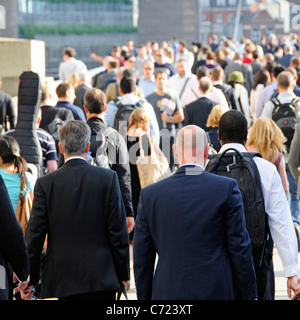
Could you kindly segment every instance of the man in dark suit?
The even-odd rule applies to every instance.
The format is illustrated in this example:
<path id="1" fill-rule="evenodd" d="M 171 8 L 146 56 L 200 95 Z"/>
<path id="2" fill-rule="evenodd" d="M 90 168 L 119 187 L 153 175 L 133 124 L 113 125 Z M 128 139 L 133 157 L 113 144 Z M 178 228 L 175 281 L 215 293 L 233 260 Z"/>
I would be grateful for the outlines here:
<path id="1" fill-rule="evenodd" d="M 129 282 L 129 242 L 125 210 L 116 173 L 112 170 L 90 165 L 84 159 L 89 150 L 90 142 L 90 129 L 85 122 L 71 120 L 59 130 L 60 140 L 59 145 L 65 159 L 63 167 L 38 179 L 35 186 L 33 206 L 25 237 L 28 247 L 30 261 L 31 285 L 36 285 L 41 275 L 41 298 L 56 297 L 62 299 L 115 299 L 115 294 L 120 288 L 121 283 L 128 290 Z M 46 234 L 48 234 L 47 251 L 41 264 L 40 258 Z"/>
<path id="2" fill-rule="evenodd" d="M 93 88 L 85 95 L 84 104 L 84 108 L 87 118 L 87 124 L 91 130 L 91 137 L 90 146 L 91 156 L 94 157 L 101 152 L 107 155 L 110 166 L 110 168 L 117 173 L 125 207 L 127 218 L 128 231 L 129 233 L 133 230 L 134 224 L 134 212 L 132 202 L 131 177 L 128 150 L 125 141 L 118 131 L 108 126 L 104 121 L 104 114 L 107 110 L 106 95 L 99 89 Z M 107 141 L 107 145 L 105 150 L 102 149 Z"/>
<path id="3" fill-rule="evenodd" d="M 208 96 L 212 88 L 212 80 L 208 77 L 202 77 L 199 81 L 200 97 L 195 101 L 187 105 L 184 109 L 184 125 L 188 125 L 192 124 L 198 126 L 206 131 L 209 129 L 206 126 L 207 120 L 210 113 L 212 109 L 217 103 L 208 98 Z"/>
<path id="4" fill-rule="evenodd" d="M 221 299 L 256 299 L 256 286 L 254 270 L 252 259 L 250 238 L 246 228 L 241 195 L 235 180 L 207 173 L 203 169 L 208 153 L 208 147 L 205 131 L 197 126 L 187 126 L 179 131 L 174 149 L 174 153 L 179 163 L 179 169 L 170 177 L 142 189 L 136 222 L 134 242 L 134 273 L 138 299 L 196 300 Z M 158 256 L 157 266 L 154 271 L 155 262 L 157 252 Z"/>
<path id="5" fill-rule="evenodd" d="M 72 85 L 66 82 L 62 82 L 64 83 L 59 84 L 56 89 L 56 92 L 58 99 L 56 106 L 56 108 L 65 108 L 72 111 L 75 120 L 80 120 L 85 122 L 86 120 L 84 112 L 81 108 L 78 107 L 73 104 L 76 97 L 75 92 L 75 90 Z"/>
<path id="6" fill-rule="evenodd" d="M 27 247 L 26 243 L 24 239 L 23 232 L 16 218 L 7 190 L 1 175 L 0 176 L 0 250 L 0 300 L 13 300 L 13 277 L 12 270 L 15 274 L 15 281 L 20 281 L 15 291 L 23 290 L 27 287 L 29 280 L 29 261 Z"/>

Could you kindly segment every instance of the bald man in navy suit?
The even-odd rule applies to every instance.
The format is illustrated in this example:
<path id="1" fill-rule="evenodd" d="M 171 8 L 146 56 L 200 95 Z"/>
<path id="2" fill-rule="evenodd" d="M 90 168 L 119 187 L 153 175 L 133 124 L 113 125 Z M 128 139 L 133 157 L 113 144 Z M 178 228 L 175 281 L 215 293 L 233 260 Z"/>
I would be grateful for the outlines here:
<path id="1" fill-rule="evenodd" d="M 196 126 L 192 125 L 183 128 L 179 133 L 173 150 L 179 164 L 179 169 L 171 176 L 145 188 L 141 192 L 135 229 L 134 244 L 134 274 L 138 299 L 169 300 L 227 300 L 242 299 L 249 300 L 257 298 L 256 280 L 252 258 L 250 237 L 246 229 L 242 199 L 236 180 L 219 176 L 205 172 L 204 168 L 208 153 L 208 146 L 204 130 Z M 154 264 L 158 255 L 157 265 Z"/>

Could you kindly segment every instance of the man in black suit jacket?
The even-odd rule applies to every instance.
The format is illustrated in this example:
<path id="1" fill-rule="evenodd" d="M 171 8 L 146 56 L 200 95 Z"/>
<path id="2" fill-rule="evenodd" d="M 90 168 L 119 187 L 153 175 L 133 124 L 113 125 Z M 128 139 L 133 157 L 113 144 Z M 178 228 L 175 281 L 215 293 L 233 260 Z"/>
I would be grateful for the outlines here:
<path id="1" fill-rule="evenodd" d="M 84 104 L 84 110 L 87 117 L 87 124 L 91 130 L 91 135 L 90 146 L 91 156 L 94 157 L 101 151 L 107 154 L 110 166 L 110 168 L 117 173 L 125 207 L 127 218 L 128 232 L 130 233 L 134 227 L 134 212 L 132 202 L 131 179 L 128 150 L 125 141 L 118 131 L 108 126 L 104 121 L 104 114 L 107 110 L 106 95 L 99 89 L 93 88 L 85 95 Z M 107 145 L 105 150 L 102 149 L 107 141 Z M 102 141 L 104 136 L 105 141 Z"/>
<path id="2" fill-rule="evenodd" d="M 202 77 L 199 81 L 199 86 L 201 95 L 199 99 L 187 105 L 184 109 L 184 125 L 194 125 L 198 126 L 206 131 L 209 129 L 206 126 L 207 120 L 210 113 L 212 109 L 217 103 L 209 99 L 207 96 L 211 90 L 212 86 L 212 80 L 208 77 Z"/>
<path id="3" fill-rule="evenodd" d="M 7 190 L 1 175 L 0 176 L 0 250 L 0 300 L 13 300 L 13 280 L 12 269 L 14 272 L 16 277 L 19 281 L 16 292 L 20 289 L 24 289 L 27 287 L 29 280 L 29 261 L 26 243 L 24 239 L 23 232 L 16 218 Z"/>
<path id="4" fill-rule="evenodd" d="M 41 298 L 56 297 L 60 299 L 115 299 L 115 294 L 123 284 L 127 290 L 129 286 L 129 240 L 127 228 L 125 210 L 116 173 L 112 170 L 90 165 L 84 159 L 89 150 L 90 142 L 90 128 L 84 122 L 71 120 L 59 130 L 60 140 L 59 147 L 64 155 L 65 161 L 63 167 L 38 179 L 35 186 L 33 206 L 25 237 L 28 247 L 30 261 L 31 285 L 36 285 L 41 275 Z M 40 258 L 46 234 L 48 234 L 47 251 L 41 264 Z"/>

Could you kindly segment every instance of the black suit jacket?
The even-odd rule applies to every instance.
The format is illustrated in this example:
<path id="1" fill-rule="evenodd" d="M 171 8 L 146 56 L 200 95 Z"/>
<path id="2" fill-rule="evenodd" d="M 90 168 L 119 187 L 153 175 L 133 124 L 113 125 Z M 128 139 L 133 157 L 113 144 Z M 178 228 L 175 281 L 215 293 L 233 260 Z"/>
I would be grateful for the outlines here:
<path id="1" fill-rule="evenodd" d="M 206 126 L 207 120 L 210 113 L 212 109 L 217 103 L 205 97 L 200 97 L 200 98 L 193 102 L 187 105 L 184 109 L 185 116 L 184 123 L 185 126 L 191 124 L 196 125 L 203 129 L 206 131 L 209 129 Z"/>
<path id="2" fill-rule="evenodd" d="M 66 162 L 63 167 L 38 179 L 35 185 L 33 207 L 26 233 L 26 237 L 30 259 L 31 283 L 36 285 L 40 276 L 40 258 L 46 234 L 48 234 L 48 245 L 46 253 L 41 264 L 41 298 L 54 297 L 60 298 L 78 294 L 110 290 L 118 291 L 120 281 L 129 280 L 129 242 L 124 205 L 116 173 L 110 170 L 90 165 L 83 159 L 73 159 Z"/>
<path id="3" fill-rule="evenodd" d="M 41 107 L 42 115 L 41 124 L 40 122 L 40 127 L 50 133 L 48 129 L 48 125 L 56 118 L 58 118 L 64 121 L 73 120 L 74 120 L 73 112 L 65 108 L 56 108 L 52 106 L 45 105 Z"/>
<path id="4" fill-rule="evenodd" d="M 27 247 L 24 239 L 23 232 L 16 218 L 7 190 L 1 175 L 0 176 L 0 278 L 0 300 L 5 300 L 12 299 L 13 288 L 12 287 L 12 272 L 13 270 L 21 282 L 27 280 L 29 273 L 29 261 Z"/>
<path id="5" fill-rule="evenodd" d="M 108 155 L 111 162 L 111 169 L 117 173 L 119 181 L 125 207 L 127 217 L 134 217 L 134 212 L 132 202 L 131 179 L 131 175 L 129 161 L 128 150 L 125 143 L 123 137 L 119 133 L 119 132 L 109 127 L 100 119 L 95 117 L 93 117 L 86 122 L 91 129 L 91 147 L 90 145 L 91 156 L 94 157 L 97 155 L 97 151 L 102 142 L 97 139 L 97 134 L 100 130 L 104 135 L 108 128 L 109 128 L 109 136 L 108 143 L 106 151 Z"/>

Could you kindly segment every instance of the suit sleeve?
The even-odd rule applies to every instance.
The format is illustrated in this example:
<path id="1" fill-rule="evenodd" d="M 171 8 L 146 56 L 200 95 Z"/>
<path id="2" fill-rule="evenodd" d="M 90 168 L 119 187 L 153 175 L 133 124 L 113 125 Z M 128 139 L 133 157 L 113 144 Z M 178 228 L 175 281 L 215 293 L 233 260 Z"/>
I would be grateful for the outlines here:
<path id="1" fill-rule="evenodd" d="M 117 173 L 121 191 L 125 207 L 127 217 L 134 217 L 134 212 L 132 204 L 131 176 L 129 161 L 128 150 L 124 141 L 123 137 L 116 132 L 117 136 L 117 145 L 108 150 L 109 159 L 113 160 L 113 164 L 111 168 Z M 116 157 L 110 157 L 110 151 L 113 151 L 114 154 L 116 154 Z"/>
<path id="2" fill-rule="evenodd" d="M 113 178 L 112 182 L 110 195 L 108 201 L 107 217 L 108 233 L 114 263 L 118 277 L 119 281 L 125 281 L 130 279 L 129 258 L 129 239 L 126 218 L 126 214 L 124 205 L 118 181 L 117 174 L 113 171 Z"/>
<path id="3" fill-rule="evenodd" d="M 38 179 L 35 185 L 34 192 L 34 197 L 33 204 L 28 224 L 25 235 L 25 238 L 28 245 L 28 249 L 30 262 L 30 284 L 36 285 L 39 280 L 40 276 L 40 269 L 41 261 L 40 259 L 46 235 L 48 231 L 48 212 L 46 202 L 46 198 L 41 186 L 39 179 Z"/>
<path id="4" fill-rule="evenodd" d="M 6 261 L 10 264 L 13 270 L 17 276 L 19 280 L 23 281 L 27 280 L 29 273 L 29 261 L 27 247 L 26 243 L 24 239 L 23 232 L 15 216 L 11 202 L 6 188 L 3 180 L 1 176 L 0 177 L 0 244 L 0 250 L 1 254 Z"/>
<path id="5" fill-rule="evenodd" d="M 252 259 L 252 250 L 250 237 L 246 228 L 242 198 L 236 181 L 233 181 L 230 192 L 226 219 L 227 223 L 227 242 L 228 250 L 231 261 L 235 282 L 235 286 L 237 294 L 237 299 L 247 300 L 252 299 L 256 299 L 257 292 L 256 291 L 256 281 L 254 267 Z"/>
<path id="6" fill-rule="evenodd" d="M 143 190 L 141 190 L 140 199 L 138 206 L 138 210 L 136 222 L 135 226 L 133 246 L 134 266 L 134 274 L 136 286 L 137 294 L 137 298 L 140 300 L 151 300 L 152 290 L 152 284 L 153 276 L 156 254 L 156 250 L 152 239 L 148 222 L 145 211 L 144 203 L 143 198 Z"/>

